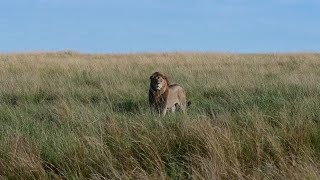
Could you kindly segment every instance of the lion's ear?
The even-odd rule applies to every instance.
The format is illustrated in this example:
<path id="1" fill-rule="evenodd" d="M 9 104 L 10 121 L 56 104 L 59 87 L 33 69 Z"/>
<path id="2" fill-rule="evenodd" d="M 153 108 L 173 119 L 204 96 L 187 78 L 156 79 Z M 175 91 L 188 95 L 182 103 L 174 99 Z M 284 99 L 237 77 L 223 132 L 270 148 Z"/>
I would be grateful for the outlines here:
<path id="1" fill-rule="evenodd" d="M 154 78 L 152 77 L 154 76 L 150 76 L 150 79 Z"/>

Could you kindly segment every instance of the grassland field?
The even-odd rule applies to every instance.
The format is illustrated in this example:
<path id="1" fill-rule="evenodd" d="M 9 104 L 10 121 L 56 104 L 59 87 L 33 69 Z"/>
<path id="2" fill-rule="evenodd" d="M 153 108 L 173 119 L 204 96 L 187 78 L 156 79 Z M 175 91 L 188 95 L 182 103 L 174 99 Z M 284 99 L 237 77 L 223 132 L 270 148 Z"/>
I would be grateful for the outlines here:
<path id="1" fill-rule="evenodd" d="M 320 179 L 320 54 L 312 53 L 280 54 L 178 53 L 138 54 L 82 54 L 71 52 L 53 53 L 0 54 L 0 179 L 298 179 Z M 156 70 L 167 75 L 170 82 L 180 84 L 186 89 L 188 98 L 192 103 L 186 115 L 182 113 L 170 114 L 164 117 L 153 116 L 149 111 L 148 102 L 149 76 Z"/>

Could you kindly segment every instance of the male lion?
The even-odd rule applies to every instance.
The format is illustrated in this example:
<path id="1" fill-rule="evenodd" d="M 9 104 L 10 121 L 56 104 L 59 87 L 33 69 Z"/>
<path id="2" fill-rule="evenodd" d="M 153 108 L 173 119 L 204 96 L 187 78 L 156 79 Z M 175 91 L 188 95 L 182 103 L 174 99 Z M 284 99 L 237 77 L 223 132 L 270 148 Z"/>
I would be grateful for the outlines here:
<path id="1" fill-rule="evenodd" d="M 187 102 L 186 98 L 186 94 L 184 90 L 180 85 L 174 84 L 170 85 L 168 80 L 166 76 L 158 72 L 154 72 L 150 77 L 149 99 L 149 103 L 150 107 L 153 112 L 155 111 L 160 114 L 165 115 L 168 109 L 169 109 L 173 112 L 175 112 L 176 108 L 176 106 L 179 106 L 184 113 L 186 112 L 186 107 L 192 102 Z"/>

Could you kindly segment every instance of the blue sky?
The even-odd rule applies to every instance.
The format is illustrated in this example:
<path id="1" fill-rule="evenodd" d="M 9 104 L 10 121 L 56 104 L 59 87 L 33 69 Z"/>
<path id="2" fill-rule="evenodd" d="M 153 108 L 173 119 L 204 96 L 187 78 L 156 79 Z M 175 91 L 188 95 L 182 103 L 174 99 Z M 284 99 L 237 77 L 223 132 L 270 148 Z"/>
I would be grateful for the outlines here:
<path id="1" fill-rule="evenodd" d="M 264 52 L 320 52 L 320 0 L 211 0 L 116 0 L 112 1 L 106 0 L 0 0 L 0 52 L 52 51 L 71 50 L 88 53 L 116 53 L 139 52 L 188 51 L 257 53 Z"/>

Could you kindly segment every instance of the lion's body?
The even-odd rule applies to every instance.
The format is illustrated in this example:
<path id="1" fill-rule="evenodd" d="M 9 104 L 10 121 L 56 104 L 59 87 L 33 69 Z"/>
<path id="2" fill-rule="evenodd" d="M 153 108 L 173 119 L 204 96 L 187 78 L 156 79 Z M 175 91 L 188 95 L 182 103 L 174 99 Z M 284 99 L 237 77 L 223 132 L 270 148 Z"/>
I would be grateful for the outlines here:
<path id="1" fill-rule="evenodd" d="M 186 112 L 187 102 L 185 90 L 179 85 L 175 84 L 170 85 L 168 80 L 166 76 L 165 76 L 160 73 L 156 72 L 149 78 L 151 79 L 149 93 L 149 104 L 152 111 L 155 111 L 160 114 L 165 115 L 169 109 L 171 112 L 175 112 L 177 106 L 179 106 L 184 113 Z"/>

